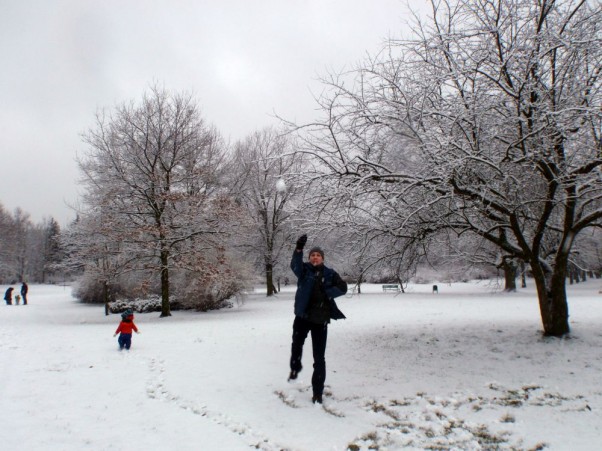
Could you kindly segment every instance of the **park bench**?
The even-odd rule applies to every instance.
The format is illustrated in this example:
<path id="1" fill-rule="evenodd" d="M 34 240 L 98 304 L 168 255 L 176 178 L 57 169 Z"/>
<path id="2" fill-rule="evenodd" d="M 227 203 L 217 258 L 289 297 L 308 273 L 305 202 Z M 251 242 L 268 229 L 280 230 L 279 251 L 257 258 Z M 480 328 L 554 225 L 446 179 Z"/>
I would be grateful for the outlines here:
<path id="1" fill-rule="evenodd" d="M 400 288 L 398 284 L 384 284 L 383 283 L 382 288 L 384 292 L 390 291 L 394 291 L 399 292 L 400 290 Z"/>

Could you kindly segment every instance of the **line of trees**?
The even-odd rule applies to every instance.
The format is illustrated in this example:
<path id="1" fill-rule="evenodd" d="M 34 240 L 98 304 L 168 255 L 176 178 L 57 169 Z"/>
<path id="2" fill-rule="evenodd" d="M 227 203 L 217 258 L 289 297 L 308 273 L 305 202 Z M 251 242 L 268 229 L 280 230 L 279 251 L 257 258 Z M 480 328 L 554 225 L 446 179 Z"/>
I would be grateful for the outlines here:
<path id="1" fill-rule="evenodd" d="M 11 214 L 0 203 L 0 283 L 11 284 L 26 282 L 31 283 L 55 283 L 64 281 L 65 275 L 59 265 L 65 257 L 61 246 L 60 240 L 61 230 L 59 225 L 52 217 L 37 224 L 32 222 L 29 214 L 18 208 Z"/>

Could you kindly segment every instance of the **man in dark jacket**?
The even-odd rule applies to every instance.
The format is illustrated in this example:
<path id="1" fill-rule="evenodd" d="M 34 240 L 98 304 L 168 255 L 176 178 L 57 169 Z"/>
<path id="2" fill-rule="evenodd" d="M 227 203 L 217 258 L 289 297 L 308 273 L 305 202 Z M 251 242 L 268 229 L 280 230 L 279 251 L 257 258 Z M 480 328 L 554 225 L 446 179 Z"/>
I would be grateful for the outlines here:
<path id="1" fill-rule="evenodd" d="M 24 282 L 23 281 L 20 292 L 24 302 L 24 305 L 27 305 L 27 301 L 28 285 Z"/>
<path id="2" fill-rule="evenodd" d="M 12 305 L 12 297 L 13 287 L 9 287 L 6 291 L 4 296 L 4 300 L 5 300 L 7 305 Z"/>
<path id="3" fill-rule="evenodd" d="M 333 269 L 324 266 L 324 251 L 316 246 L 309 251 L 309 262 L 303 262 L 303 250 L 308 238 L 304 235 L 298 239 L 291 261 L 291 269 L 298 278 L 294 309 L 295 317 L 293 325 L 293 331 L 289 380 L 296 379 L 302 368 L 301 364 L 303 347 L 307 335 L 311 332 L 314 367 L 312 378 L 313 402 L 322 403 L 322 398 L 326 374 L 325 354 L 328 324 L 331 319 L 344 319 L 345 317 L 336 305 L 334 298 L 343 295 L 347 292 L 347 285 Z"/>

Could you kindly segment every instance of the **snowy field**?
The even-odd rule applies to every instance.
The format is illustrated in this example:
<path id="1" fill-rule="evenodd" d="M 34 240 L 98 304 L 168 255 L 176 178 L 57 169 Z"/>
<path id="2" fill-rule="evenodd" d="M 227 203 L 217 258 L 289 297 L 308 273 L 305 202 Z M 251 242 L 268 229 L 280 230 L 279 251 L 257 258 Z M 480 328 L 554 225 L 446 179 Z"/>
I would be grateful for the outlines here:
<path id="1" fill-rule="evenodd" d="M 113 334 L 120 315 L 104 316 L 103 307 L 78 304 L 65 287 L 31 285 L 28 306 L 0 306 L 0 450 L 307 450 L 428 449 L 453 450 L 501 449 L 600 450 L 602 439 L 602 293 L 602 280 L 592 280 L 568 287 L 572 333 L 569 339 L 543 338 L 534 287 L 510 294 L 496 292 L 489 283 L 439 284 L 440 294 L 432 294 L 429 286 L 413 285 L 406 294 L 383 293 L 380 285 L 363 286 L 364 294 L 339 298 L 338 305 L 349 319 L 330 324 L 327 352 L 327 380 L 323 407 L 311 404 L 311 348 L 308 337 L 303 362 L 305 368 L 296 384 L 287 382 L 294 290 L 289 287 L 272 300 L 259 293 L 250 294 L 243 305 L 210 313 L 174 312 L 173 317 L 160 319 L 157 313 L 135 315 L 141 334 L 133 336 L 132 350 L 120 352 Z"/>

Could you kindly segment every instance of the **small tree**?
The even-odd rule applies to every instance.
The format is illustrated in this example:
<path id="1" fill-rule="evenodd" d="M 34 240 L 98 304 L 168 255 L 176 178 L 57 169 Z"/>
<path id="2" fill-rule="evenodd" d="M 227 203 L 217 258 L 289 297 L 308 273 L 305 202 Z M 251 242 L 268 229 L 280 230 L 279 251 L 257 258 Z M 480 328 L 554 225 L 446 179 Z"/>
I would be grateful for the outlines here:
<path id="1" fill-rule="evenodd" d="M 99 212 L 95 215 L 90 212 L 74 222 L 61 237 L 61 246 L 67 250 L 67 256 L 58 267 L 63 271 L 81 273 L 81 279 L 75 294 L 84 302 L 96 303 L 101 300 L 105 308 L 105 315 L 109 315 L 109 302 L 114 301 L 119 277 L 135 268 L 135 252 L 124 249 L 125 243 L 113 238 L 111 222 L 106 222 L 106 218 Z"/>
<path id="2" fill-rule="evenodd" d="M 44 245 L 43 254 L 44 258 L 43 275 L 43 280 L 46 281 L 48 275 L 52 274 L 59 269 L 61 263 L 64 256 L 64 254 L 61 248 L 61 230 L 59 224 L 52 218 L 50 218 L 47 223 L 44 232 Z"/>

